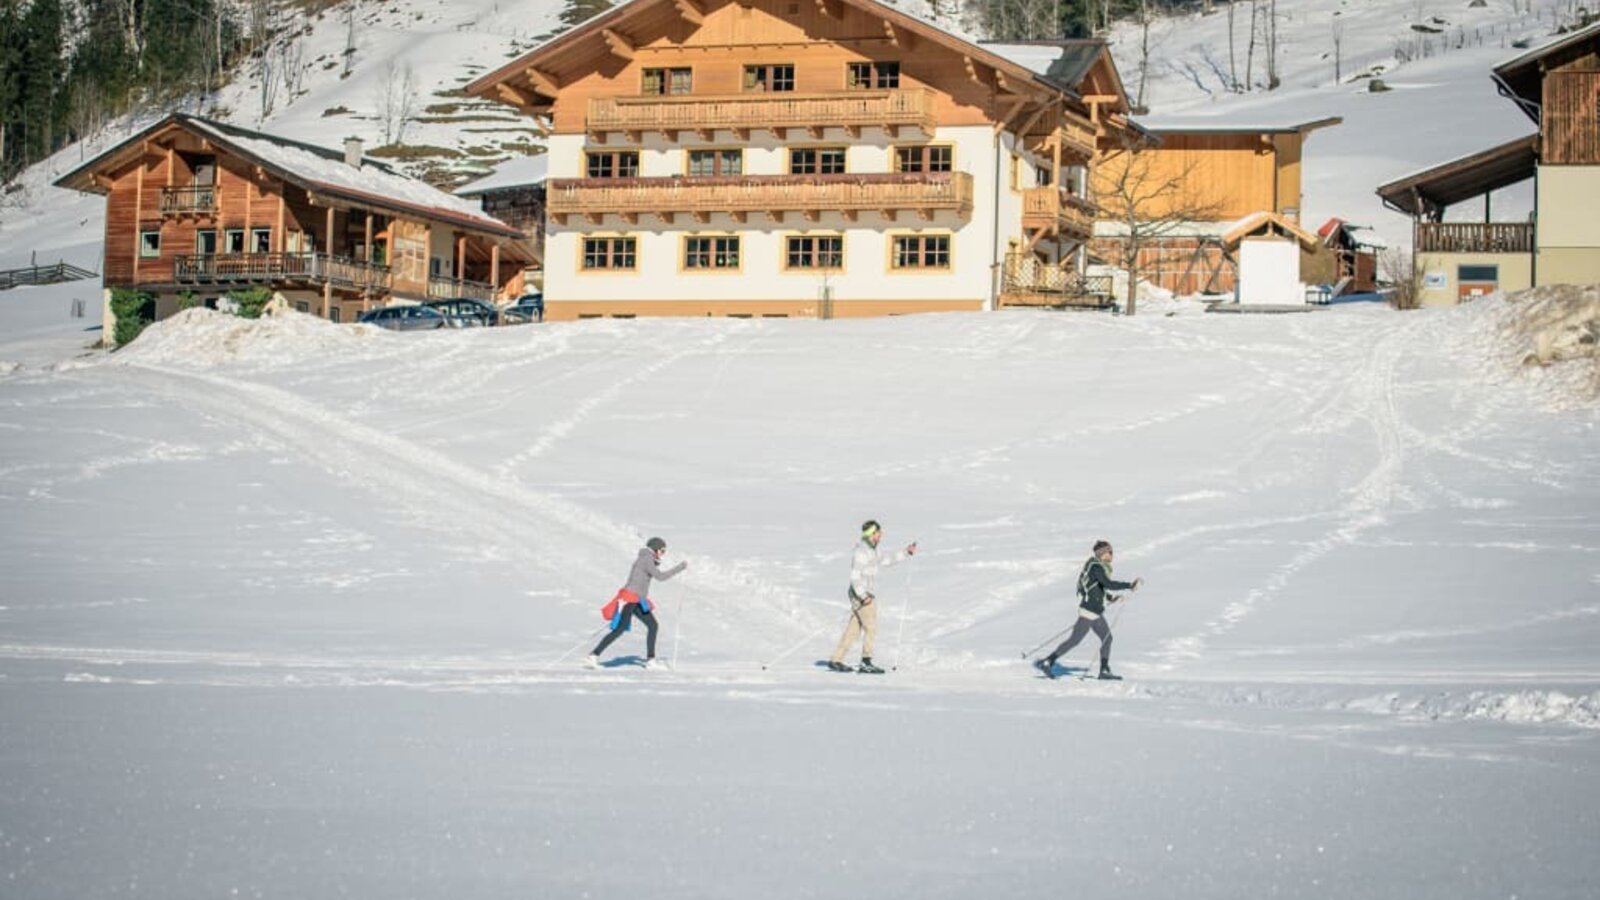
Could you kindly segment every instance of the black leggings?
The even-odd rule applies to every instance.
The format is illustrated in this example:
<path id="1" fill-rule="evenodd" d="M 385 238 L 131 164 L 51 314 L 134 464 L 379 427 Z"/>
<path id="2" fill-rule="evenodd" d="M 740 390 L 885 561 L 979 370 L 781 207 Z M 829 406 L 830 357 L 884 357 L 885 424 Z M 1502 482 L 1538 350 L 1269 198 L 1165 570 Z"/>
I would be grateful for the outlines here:
<path id="1" fill-rule="evenodd" d="M 613 643 L 623 634 L 632 618 L 638 618 L 647 628 L 647 657 L 654 658 L 656 654 L 656 642 L 658 630 L 658 623 L 652 612 L 641 611 L 638 603 L 629 603 L 624 605 L 620 620 L 617 624 L 600 642 L 592 653 L 597 656 Z"/>
<path id="2" fill-rule="evenodd" d="M 1109 660 L 1112 641 L 1112 635 L 1103 617 L 1092 619 L 1079 616 L 1069 637 L 1050 654 L 1050 659 L 1054 660 L 1066 654 L 1086 637 L 1091 630 L 1101 639 L 1101 659 L 1103 663 Z"/>

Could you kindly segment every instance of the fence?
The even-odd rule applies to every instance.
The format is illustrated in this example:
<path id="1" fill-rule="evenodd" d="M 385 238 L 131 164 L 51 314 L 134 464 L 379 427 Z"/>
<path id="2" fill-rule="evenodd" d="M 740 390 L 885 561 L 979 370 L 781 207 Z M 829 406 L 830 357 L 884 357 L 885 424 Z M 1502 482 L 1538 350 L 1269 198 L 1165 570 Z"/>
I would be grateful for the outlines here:
<path id="1" fill-rule="evenodd" d="M 100 277 L 97 273 L 62 261 L 52 265 L 27 267 L 0 271 L 0 290 L 7 290 L 18 286 L 43 285 Z"/>

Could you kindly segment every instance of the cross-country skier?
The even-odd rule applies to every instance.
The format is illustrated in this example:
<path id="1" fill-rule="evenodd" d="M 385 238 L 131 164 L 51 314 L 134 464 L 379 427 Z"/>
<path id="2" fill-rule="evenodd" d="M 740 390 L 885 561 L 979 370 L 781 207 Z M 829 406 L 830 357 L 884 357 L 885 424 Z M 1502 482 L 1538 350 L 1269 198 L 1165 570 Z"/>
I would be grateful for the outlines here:
<path id="1" fill-rule="evenodd" d="M 637 618 L 647 626 L 647 668 L 657 668 L 661 666 L 656 659 L 657 620 L 653 613 L 653 605 L 648 596 L 651 579 L 668 580 L 681 572 L 688 566 L 685 560 L 669 570 L 661 570 L 660 561 L 667 551 L 665 540 L 653 536 L 640 551 L 633 565 L 625 585 L 602 610 L 602 615 L 610 620 L 610 630 L 586 659 L 586 665 L 593 668 L 598 666 L 600 654 L 630 628 L 631 619 Z"/>
<path id="2" fill-rule="evenodd" d="M 885 671 L 872 663 L 877 626 L 877 607 L 874 601 L 878 571 L 882 567 L 897 565 L 917 552 L 917 544 L 913 543 L 885 558 L 878 549 L 882 536 L 881 526 L 875 520 L 869 520 L 862 525 L 861 538 L 853 553 L 848 595 L 851 611 L 845 630 L 829 662 L 829 669 L 838 672 L 848 672 L 852 669 L 842 661 L 861 633 L 863 637 L 861 664 L 855 671 L 870 674 L 881 674 Z"/>
<path id="3" fill-rule="evenodd" d="M 1138 590 L 1143 580 L 1137 577 L 1131 582 L 1114 581 L 1111 577 L 1113 548 L 1107 541 L 1101 540 L 1095 543 L 1092 557 L 1085 562 L 1078 581 L 1079 615 L 1068 638 L 1046 657 L 1035 662 L 1035 666 L 1051 679 L 1056 677 L 1055 666 L 1057 659 L 1068 653 L 1092 631 L 1101 639 L 1099 679 L 1120 680 L 1109 668 L 1109 658 L 1112 642 L 1112 635 L 1103 618 L 1108 591 Z M 1119 598 L 1113 597 L 1110 602 L 1116 602 Z"/>

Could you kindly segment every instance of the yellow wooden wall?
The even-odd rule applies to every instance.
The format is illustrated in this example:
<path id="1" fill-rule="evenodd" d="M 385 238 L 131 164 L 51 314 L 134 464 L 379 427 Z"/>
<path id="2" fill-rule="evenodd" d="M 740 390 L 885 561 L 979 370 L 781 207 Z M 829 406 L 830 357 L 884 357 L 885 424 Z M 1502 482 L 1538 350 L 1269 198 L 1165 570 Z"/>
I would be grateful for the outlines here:
<path id="1" fill-rule="evenodd" d="M 1300 203 L 1302 135 L 1295 133 L 1270 135 L 1254 134 L 1166 134 L 1158 148 L 1143 150 L 1136 158 L 1123 151 L 1103 156 L 1096 164 L 1097 201 L 1107 205 L 1106 189 L 1132 165 L 1138 179 L 1153 187 L 1171 181 L 1177 185 L 1173 190 L 1160 192 L 1140 208 L 1142 217 L 1165 217 L 1176 208 L 1205 212 L 1196 218 L 1215 221 L 1231 221 L 1259 211 L 1293 212 L 1298 218 Z M 1120 210 L 1108 210 L 1107 218 L 1119 218 Z"/>

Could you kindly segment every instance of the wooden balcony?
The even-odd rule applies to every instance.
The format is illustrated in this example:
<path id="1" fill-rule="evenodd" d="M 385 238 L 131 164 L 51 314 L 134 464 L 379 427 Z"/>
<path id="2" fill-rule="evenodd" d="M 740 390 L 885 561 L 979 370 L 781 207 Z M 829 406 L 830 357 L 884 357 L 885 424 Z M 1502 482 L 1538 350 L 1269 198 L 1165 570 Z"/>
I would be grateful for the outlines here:
<path id="1" fill-rule="evenodd" d="M 493 304 L 496 292 L 495 287 L 491 284 L 463 279 L 454 279 L 442 276 L 430 276 L 427 291 L 429 299 L 449 299 L 462 298 L 473 299 Z"/>
<path id="2" fill-rule="evenodd" d="M 164 216 L 208 214 L 214 213 L 216 206 L 216 188 L 210 185 L 201 185 L 188 187 L 167 187 L 161 189 L 160 200 L 160 212 Z"/>
<path id="3" fill-rule="evenodd" d="M 820 139 L 824 127 L 843 128 L 856 135 L 863 126 L 882 126 L 897 135 L 900 127 L 916 127 L 931 136 L 935 127 L 933 94 L 921 88 L 805 94 L 787 92 L 722 95 L 650 96 L 591 98 L 585 126 L 592 141 L 603 143 L 608 132 L 620 132 L 631 142 L 638 143 L 645 132 L 661 133 L 674 142 L 680 132 L 694 132 L 707 141 L 717 129 L 732 131 L 745 139 L 752 130 L 765 129 L 784 139 L 790 130 L 803 130 Z"/>
<path id="4" fill-rule="evenodd" d="M 1089 276 L 1042 261 L 1030 253 L 1008 255 L 1002 271 L 1000 302 L 1001 307 L 1061 307 L 1108 308 L 1114 306 L 1112 277 L 1108 276 Z"/>
<path id="5" fill-rule="evenodd" d="M 173 283 L 188 285 L 265 285 L 324 284 L 353 289 L 387 291 L 391 284 L 389 267 L 348 258 L 325 254 L 254 253 L 246 254 L 179 255 L 174 258 Z"/>
<path id="6" fill-rule="evenodd" d="M 1097 209 L 1092 203 L 1055 186 L 1026 189 L 1023 195 L 1023 226 L 1030 230 L 1044 230 L 1048 232 L 1085 241 L 1093 234 L 1094 217 Z"/>
<path id="7" fill-rule="evenodd" d="M 782 221 L 785 213 L 799 213 L 813 220 L 822 212 L 839 212 L 852 220 L 861 211 L 877 212 L 894 221 L 899 211 L 913 212 L 927 219 L 936 211 L 953 211 L 962 216 L 970 215 L 973 207 L 973 176 L 961 172 L 815 175 L 756 175 L 717 177 L 669 177 L 614 179 L 556 179 L 549 182 L 547 210 L 551 218 L 562 225 L 568 216 L 580 215 L 599 225 L 605 215 L 617 215 L 632 223 L 643 213 L 671 223 L 677 215 L 689 215 L 704 223 L 712 213 L 728 213 L 741 222 L 751 213 L 766 214 L 772 221 Z"/>
<path id="8" fill-rule="evenodd" d="M 1419 222 L 1416 226 L 1414 246 L 1416 252 L 1475 253 L 1532 253 L 1534 245 L 1534 225 L 1530 223 L 1447 223 Z"/>
<path id="9" fill-rule="evenodd" d="M 1083 119 L 1073 116 L 1067 116 L 1058 130 L 1064 153 L 1086 161 L 1092 159 L 1098 150 L 1097 131 L 1095 125 L 1087 119 Z"/>

